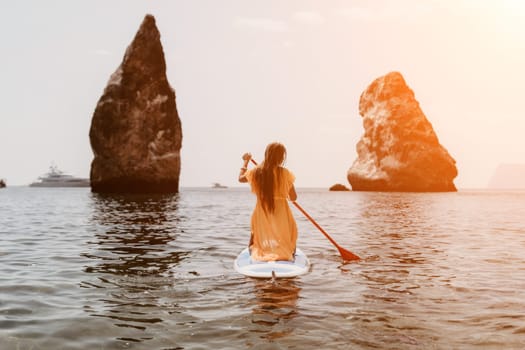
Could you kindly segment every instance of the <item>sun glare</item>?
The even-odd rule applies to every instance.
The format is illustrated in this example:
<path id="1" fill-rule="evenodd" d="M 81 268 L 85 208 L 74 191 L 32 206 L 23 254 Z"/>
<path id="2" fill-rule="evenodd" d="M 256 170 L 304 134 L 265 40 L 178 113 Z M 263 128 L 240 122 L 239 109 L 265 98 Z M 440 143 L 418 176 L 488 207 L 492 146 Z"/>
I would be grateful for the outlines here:
<path id="1" fill-rule="evenodd" d="M 507 41 L 510 39 L 514 42 L 518 38 L 518 42 L 522 42 L 522 38 L 525 34 L 525 27 L 523 24 L 525 20 L 525 1 L 521 0 L 503 0 L 499 1 L 490 2 L 490 6 L 485 9 L 489 10 L 488 15 L 494 19 L 496 24 L 500 28 L 501 34 L 505 35 L 504 40 Z"/>
<path id="2" fill-rule="evenodd" d="M 511 13 L 516 16 L 523 15 L 525 12 L 525 1 L 519 0 L 501 0 L 501 5 L 505 11 Z"/>

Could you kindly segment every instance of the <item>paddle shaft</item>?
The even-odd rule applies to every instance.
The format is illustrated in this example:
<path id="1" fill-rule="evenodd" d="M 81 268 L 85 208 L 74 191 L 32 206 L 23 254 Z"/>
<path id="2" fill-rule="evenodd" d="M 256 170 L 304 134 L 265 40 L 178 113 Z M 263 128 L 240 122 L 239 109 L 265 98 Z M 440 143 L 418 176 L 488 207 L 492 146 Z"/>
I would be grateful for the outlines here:
<path id="1" fill-rule="evenodd" d="M 345 249 L 339 246 L 335 240 L 311 217 L 296 201 L 291 201 L 311 223 L 335 246 L 338 250 L 340 254 L 344 261 L 359 260 L 360 257 Z M 259 164 L 252 158 L 250 158 L 253 164 L 257 166 Z"/>

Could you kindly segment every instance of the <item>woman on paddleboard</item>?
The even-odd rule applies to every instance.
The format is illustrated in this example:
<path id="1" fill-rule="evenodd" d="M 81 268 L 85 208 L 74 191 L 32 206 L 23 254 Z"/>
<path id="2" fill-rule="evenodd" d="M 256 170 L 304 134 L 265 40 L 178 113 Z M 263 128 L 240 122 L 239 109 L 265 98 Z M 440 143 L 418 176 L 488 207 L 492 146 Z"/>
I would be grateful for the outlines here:
<path id="1" fill-rule="evenodd" d="M 251 159 L 251 153 L 245 153 L 242 157 L 244 163 L 239 175 L 239 182 L 244 183 L 248 182 L 251 186 L 251 190 L 257 195 L 257 202 L 251 218 L 251 235 L 249 247 L 252 259 L 260 261 L 293 260 L 296 247 L 297 235 L 297 226 L 287 200 L 295 201 L 297 196 L 294 186 L 295 175 L 283 166 L 286 156 L 286 148 L 280 143 L 271 143 L 266 148 L 264 161 L 253 169 L 247 170 L 248 163 Z"/>

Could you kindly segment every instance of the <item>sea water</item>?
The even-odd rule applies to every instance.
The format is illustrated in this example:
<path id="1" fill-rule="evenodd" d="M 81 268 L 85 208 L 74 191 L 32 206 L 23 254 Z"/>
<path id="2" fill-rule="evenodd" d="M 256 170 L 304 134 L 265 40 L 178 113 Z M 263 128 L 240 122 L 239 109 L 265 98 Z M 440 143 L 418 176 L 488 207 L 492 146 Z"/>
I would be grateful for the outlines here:
<path id="1" fill-rule="evenodd" d="M 86 189 L 9 187 L 0 191 L 0 349 L 407 349 L 525 349 L 525 192 L 460 191 L 456 193 L 391 193 L 335 192 L 313 189 L 298 189 L 298 203 L 344 248 L 362 257 L 362 261 L 345 264 L 332 244 L 292 206 L 300 232 L 298 244 L 309 257 L 312 265 L 310 273 L 294 279 L 272 282 L 244 277 L 233 270 L 233 259 L 248 244 L 250 216 L 255 200 L 247 188 L 223 189 L 182 189 L 178 195 L 97 195 Z"/>

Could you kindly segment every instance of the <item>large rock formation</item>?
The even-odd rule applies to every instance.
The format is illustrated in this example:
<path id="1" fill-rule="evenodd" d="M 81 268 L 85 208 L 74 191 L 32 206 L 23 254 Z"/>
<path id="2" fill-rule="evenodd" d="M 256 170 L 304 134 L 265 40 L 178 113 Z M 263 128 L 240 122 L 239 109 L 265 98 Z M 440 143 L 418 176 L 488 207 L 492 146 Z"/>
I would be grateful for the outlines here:
<path id="1" fill-rule="evenodd" d="M 401 74 L 395 71 L 375 80 L 360 96 L 359 111 L 362 117 L 365 132 L 357 146 L 358 156 L 346 175 L 354 191 L 401 191 L 426 192 L 457 191 L 453 181 L 457 174 L 455 161 L 440 143 L 430 123 L 426 118 L 415 98 L 413 91 L 407 86 Z"/>
<path id="2" fill-rule="evenodd" d="M 90 179 L 93 192 L 158 192 L 165 193 L 178 191 L 180 168 L 180 153 L 182 138 L 181 123 L 176 109 L 175 92 L 170 86 L 166 76 L 166 64 L 158 30 L 153 16 L 146 15 L 134 39 L 127 49 L 121 64 L 110 78 L 102 96 L 99 100 L 94 113 L 89 136 L 94 155 L 91 167 Z"/>

